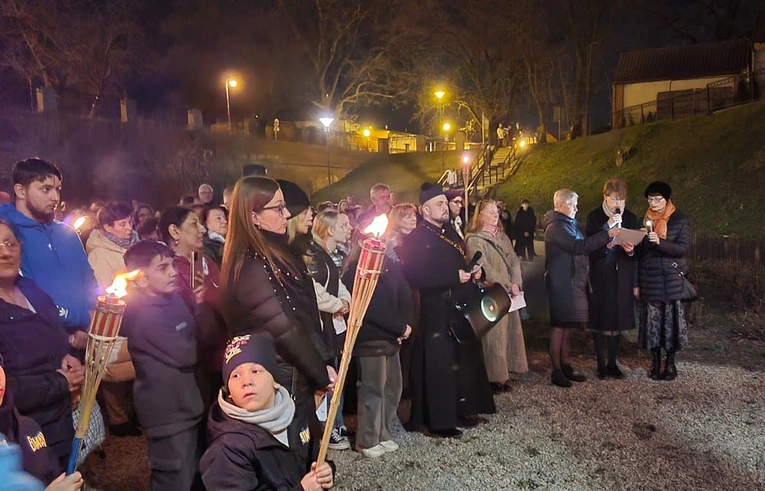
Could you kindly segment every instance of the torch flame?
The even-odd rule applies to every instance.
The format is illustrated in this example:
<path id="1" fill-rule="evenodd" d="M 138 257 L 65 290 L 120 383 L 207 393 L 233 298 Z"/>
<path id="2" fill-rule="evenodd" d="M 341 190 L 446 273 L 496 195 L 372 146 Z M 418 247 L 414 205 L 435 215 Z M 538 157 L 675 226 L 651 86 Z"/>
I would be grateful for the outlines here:
<path id="1" fill-rule="evenodd" d="M 81 228 L 83 224 L 87 221 L 88 217 L 86 216 L 81 216 L 75 220 L 73 224 L 73 228 L 77 231 Z"/>
<path id="2" fill-rule="evenodd" d="M 370 234 L 377 238 L 381 237 L 385 231 L 388 225 L 388 219 L 385 213 L 377 216 L 368 227 L 363 230 L 364 234 Z"/>
<path id="3" fill-rule="evenodd" d="M 114 279 L 112 283 L 105 291 L 108 295 L 113 296 L 117 298 L 122 298 L 127 294 L 126 289 L 128 280 L 132 280 L 137 277 L 140 271 L 139 270 L 135 270 L 130 272 L 117 275 Z"/>

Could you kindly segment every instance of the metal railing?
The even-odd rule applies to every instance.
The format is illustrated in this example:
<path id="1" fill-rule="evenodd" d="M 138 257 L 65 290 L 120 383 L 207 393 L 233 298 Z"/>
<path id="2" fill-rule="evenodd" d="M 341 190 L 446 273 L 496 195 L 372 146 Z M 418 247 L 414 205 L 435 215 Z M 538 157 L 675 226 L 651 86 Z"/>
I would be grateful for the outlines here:
<path id="1" fill-rule="evenodd" d="M 765 68 L 743 74 L 724 78 L 709 83 L 703 88 L 664 92 L 659 93 L 656 100 L 645 103 L 624 108 L 615 112 L 613 120 L 614 129 L 668 119 L 672 120 L 700 114 L 710 114 L 719 110 L 751 102 L 758 99 L 762 94 L 759 85 L 765 78 Z"/>

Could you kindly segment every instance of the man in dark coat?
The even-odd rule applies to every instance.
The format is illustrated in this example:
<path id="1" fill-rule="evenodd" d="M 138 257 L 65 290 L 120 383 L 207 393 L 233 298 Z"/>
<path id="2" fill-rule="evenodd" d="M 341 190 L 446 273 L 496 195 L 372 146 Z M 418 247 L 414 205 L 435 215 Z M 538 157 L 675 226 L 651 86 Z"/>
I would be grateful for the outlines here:
<path id="1" fill-rule="evenodd" d="M 516 214 L 516 218 L 513 226 L 515 242 L 515 251 L 519 258 L 531 262 L 536 255 L 534 248 L 534 236 L 536 225 L 536 217 L 528 199 L 523 199 L 521 205 Z"/>
<path id="2" fill-rule="evenodd" d="M 570 189 L 559 189 L 554 196 L 554 209 L 547 213 L 544 220 L 545 242 L 545 282 L 549 303 L 550 319 L 552 330 L 549 349 L 552 365 L 551 382 L 562 387 L 570 387 L 572 381 L 581 382 L 586 380 L 585 376 L 575 373 L 569 362 L 569 329 L 583 326 L 588 320 L 588 303 L 587 294 L 589 263 L 587 255 L 597 249 L 603 247 L 609 242 L 609 238 L 618 235 L 620 229 L 615 227 L 586 238 L 578 228 L 575 217 L 578 209 L 578 195 Z"/>
<path id="3" fill-rule="evenodd" d="M 405 276 L 413 289 L 419 290 L 420 300 L 418 332 L 414 338 L 410 379 L 412 402 L 410 424 L 414 429 L 425 425 L 432 433 L 445 437 L 460 437 L 461 433 L 456 426 L 470 426 L 476 424 L 463 416 L 494 412 L 495 408 L 483 363 L 480 343 L 475 343 L 467 348 L 459 346 L 451 331 L 451 326 L 466 322 L 455 309 L 455 302 L 477 291 L 470 278 L 480 278 L 481 268 L 468 269 L 460 239 L 450 227 L 445 227 L 449 220 L 448 201 L 440 186 L 426 183 L 421 187 L 420 198 L 423 219 L 416 229 L 406 238 L 402 252 Z"/>
<path id="4" fill-rule="evenodd" d="M 592 292 L 590 296 L 589 329 L 592 331 L 598 366 L 598 377 L 602 379 L 606 377 L 623 378 L 623 374 L 616 363 L 621 333 L 635 328 L 634 307 L 634 289 L 637 285 L 637 263 L 633 244 L 626 243 L 619 246 L 609 244 L 590 253 L 590 284 Z M 603 192 L 604 198 L 603 203 L 588 215 L 585 233 L 589 237 L 614 227 L 637 230 L 641 226 L 636 216 L 625 208 L 627 189 L 625 181 L 618 179 L 610 179 L 605 183 Z M 606 348 L 608 353 L 607 364 L 605 354 Z"/>

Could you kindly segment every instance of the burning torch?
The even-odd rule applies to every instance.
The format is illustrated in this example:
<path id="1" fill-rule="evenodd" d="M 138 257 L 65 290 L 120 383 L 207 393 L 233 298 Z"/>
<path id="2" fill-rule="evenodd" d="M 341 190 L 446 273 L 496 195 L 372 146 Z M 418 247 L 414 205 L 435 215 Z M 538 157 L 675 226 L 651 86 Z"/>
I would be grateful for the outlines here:
<path id="1" fill-rule="evenodd" d="M 330 439 L 345 383 L 348 368 L 352 357 L 353 349 L 360 328 L 379 278 L 383 263 L 386 244 L 380 239 L 388 225 L 387 215 L 383 214 L 376 217 L 370 225 L 365 229 L 363 233 L 374 236 L 364 240 L 354 279 L 353 293 L 350 305 L 347 331 L 339 369 L 319 450 L 317 461 L 317 468 L 325 461 Z"/>
<path id="2" fill-rule="evenodd" d="M 85 361 L 85 380 L 81 388 L 79 403 L 80 415 L 72 445 L 72 449 L 66 473 L 71 474 L 75 471 L 79 454 L 87 431 L 89 427 L 90 419 L 99 385 L 119 332 L 126 304 L 122 298 L 126 295 L 127 281 L 134 279 L 140 273 L 136 270 L 128 273 L 117 275 L 110 287 L 106 289 L 105 294 L 98 297 L 97 305 L 88 332 L 89 337 L 86 350 Z"/>

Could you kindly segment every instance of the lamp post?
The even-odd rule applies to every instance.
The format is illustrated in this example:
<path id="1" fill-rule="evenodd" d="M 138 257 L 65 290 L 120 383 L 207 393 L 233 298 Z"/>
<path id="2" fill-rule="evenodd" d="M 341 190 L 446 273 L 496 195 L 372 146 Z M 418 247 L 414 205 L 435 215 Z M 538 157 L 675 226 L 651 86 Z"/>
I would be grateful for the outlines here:
<path id="1" fill-rule="evenodd" d="M 362 133 L 365 138 L 366 146 L 367 151 L 371 151 L 369 138 L 371 134 L 371 132 L 369 128 L 365 128 Z"/>
<path id="2" fill-rule="evenodd" d="M 467 226 L 470 219 L 469 214 L 469 191 L 471 164 L 471 155 L 467 153 L 463 155 L 462 162 L 462 168 L 464 191 L 464 202 L 465 218 L 463 232 L 467 233 L 466 232 Z"/>
<path id="3" fill-rule="evenodd" d="M 229 134 L 233 133 L 232 132 L 232 126 L 230 104 L 230 97 L 229 88 L 235 88 L 238 83 L 235 79 L 227 79 L 225 83 L 226 99 L 227 108 L 228 130 Z"/>
<path id="4" fill-rule="evenodd" d="M 442 125 L 443 111 L 443 107 L 442 100 L 446 93 L 442 90 L 438 90 L 433 93 L 437 99 L 438 103 L 438 127 L 440 131 Z M 442 172 L 446 171 L 445 170 L 443 140 L 442 143 Z"/>
<path id="5" fill-rule="evenodd" d="M 325 130 L 326 144 L 326 158 L 327 168 L 328 190 L 328 200 L 332 201 L 331 184 L 331 171 L 329 142 L 330 127 L 335 118 L 329 117 L 323 117 L 318 119 L 323 125 Z"/>
<path id="6" fill-rule="evenodd" d="M 441 155 L 442 165 L 442 172 L 446 171 L 445 170 L 445 164 L 444 159 L 446 147 L 446 139 L 447 135 L 451 128 L 451 124 L 447 122 L 442 125 L 441 129 L 443 130 L 442 149 Z"/>

